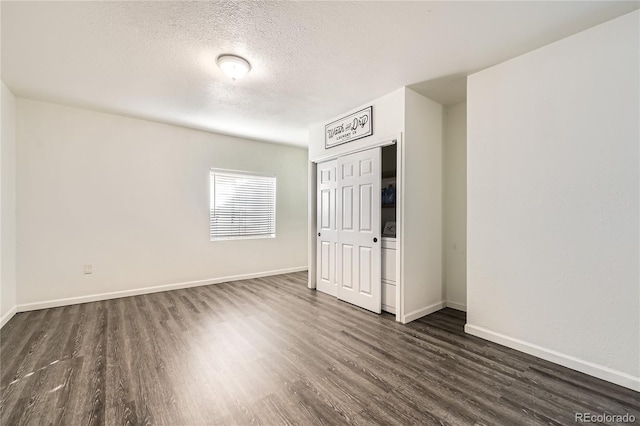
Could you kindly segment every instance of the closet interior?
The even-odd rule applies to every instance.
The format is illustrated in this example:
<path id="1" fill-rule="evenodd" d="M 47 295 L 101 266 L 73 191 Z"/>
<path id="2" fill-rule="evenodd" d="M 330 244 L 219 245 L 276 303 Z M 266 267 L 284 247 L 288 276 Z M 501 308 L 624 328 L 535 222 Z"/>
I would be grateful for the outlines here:
<path id="1" fill-rule="evenodd" d="M 396 314 L 396 227 L 397 215 L 396 202 L 398 191 L 396 175 L 397 175 L 397 146 L 394 144 L 381 148 L 381 155 L 381 243 L 381 307 L 383 311 Z"/>

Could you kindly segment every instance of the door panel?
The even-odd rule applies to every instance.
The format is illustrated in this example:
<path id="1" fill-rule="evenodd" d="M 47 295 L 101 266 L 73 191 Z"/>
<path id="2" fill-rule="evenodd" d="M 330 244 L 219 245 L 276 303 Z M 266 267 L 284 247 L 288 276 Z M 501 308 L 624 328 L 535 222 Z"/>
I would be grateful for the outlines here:
<path id="1" fill-rule="evenodd" d="M 367 247 L 360 247 L 360 273 L 361 293 L 369 295 L 371 294 L 372 266 L 372 252 L 371 248 Z"/>
<path id="2" fill-rule="evenodd" d="M 342 172 L 341 177 L 343 179 L 353 178 L 353 163 L 349 163 L 347 164 L 342 164 L 341 168 Z"/>
<path id="3" fill-rule="evenodd" d="M 347 186 L 342 188 L 342 209 L 341 207 L 342 215 L 342 230 L 353 231 L 353 215 L 354 211 L 353 198 L 353 187 Z"/>
<path id="4" fill-rule="evenodd" d="M 330 281 L 331 279 L 330 273 L 331 255 L 331 243 L 322 240 L 321 245 L 322 246 L 321 253 L 321 279 L 324 281 Z"/>
<path id="5" fill-rule="evenodd" d="M 342 244 L 342 254 L 341 258 L 343 266 L 341 272 L 342 284 L 343 288 L 351 290 L 353 289 L 353 280 L 354 276 L 353 265 L 353 246 L 348 244 Z"/>
<path id="6" fill-rule="evenodd" d="M 373 170 L 372 160 L 368 159 L 366 159 L 360 161 L 360 175 L 363 176 L 372 174 Z"/>
<path id="7" fill-rule="evenodd" d="M 320 217 L 322 221 L 320 224 L 320 229 L 329 229 L 331 225 L 330 222 L 331 212 L 331 208 L 336 206 L 332 206 L 331 199 L 331 190 L 327 189 L 323 189 L 321 192 L 320 207 L 322 211 Z"/>
<path id="8" fill-rule="evenodd" d="M 318 202 L 317 211 L 317 224 L 319 236 L 317 238 L 317 273 L 316 286 L 317 290 L 337 297 L 336 271 L 337 247 L 337 228 L 336 205 L 337 175 L 337 161 L 333 160 L 317 164 L 317 198 Z"/>
<path id="9" fill-rule="evenodd" d="M 373 213 L 372 209 L 364 208 L 360 208 L 360 231 L 372 232 Z M 365 184 L 360 186 L 360 206 L 370 206 L 372 203 L 372 185 Z"/>
<path id="10" fill-rule="evenodd" d="M 338 252 L 337 265 L 338 275 L 337 294 L 340 299 L 377 313 L 381 312 L 381 242 L 380 237 L 381 227 L 380 210 L 381 180 L 380 148 L 375 148 L 338 158 L 337 165 L 340 175 L 337 184 L 337 200 L 336 204 L 338 212 L 337 235 Z"/>

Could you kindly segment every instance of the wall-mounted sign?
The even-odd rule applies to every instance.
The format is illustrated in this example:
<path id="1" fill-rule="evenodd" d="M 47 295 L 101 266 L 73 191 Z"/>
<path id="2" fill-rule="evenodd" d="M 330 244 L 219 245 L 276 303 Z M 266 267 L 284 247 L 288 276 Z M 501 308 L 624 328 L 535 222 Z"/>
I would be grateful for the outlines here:
<path id="1" fill-rule="evenodd" d="M 330 148 L 348 142 L 369 136 L 373 134 L 372 111 L 372 105 L 364 109 L 328 124 L 325 127 L 325 148 Z"/>

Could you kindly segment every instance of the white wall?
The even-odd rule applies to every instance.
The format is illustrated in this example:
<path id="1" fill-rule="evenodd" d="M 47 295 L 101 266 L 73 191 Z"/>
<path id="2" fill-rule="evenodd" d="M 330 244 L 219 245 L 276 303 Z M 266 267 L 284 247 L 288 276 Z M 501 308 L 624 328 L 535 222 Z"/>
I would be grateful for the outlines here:
<path id="1" fill-rule="evenodd" d="M 442 153 L 443 133 L 442 126 L 443 118 L 441 105 L 432 101 L 410 89 L 405 88 L 405 142 L 402 154 L 402 184 L 400 189 L 404 200 L 400 214 L 403 230 L 401 239 L 403 260 L 404 318 L 403 322 L 408 322 L 428 314 L 443 307 L 442 252 Z"/>
<path id="2" fill-rule="evenodd" d="M 1 119 L 0 123 L 1 131 L 0 158 L 1 189 L 0 198 L 0 327 L 6 323 L 16 312 L 16 185 L 16 99 L 8 87 L 1 81 Z"/>
<path id="3" fill-rule="evenodd" d="M 639 159 L 640 76 L 639 15 L 637 11 L 468 77 L 468 331 L 640 391 Z"/>
<path id="4" fill-rule="evenodd" d="M 461 310 L 466 310 L 466 261 L 466 223 L 467 219 L 466 166 L 466 133 L 467 129 L 466 114 L 467 103 L 462 103 L 447 107 L 444 112 L 443 183 L 443 224 L 444 232 L 443 239 L 444 273 L 445 290 L 447 306 Z"/>
<path id="5" fill-rule="evenodd" d="M 21 309 L 37 308 L 57 299 L 70 299 L 105 293 L 125 294 L 136 289 L 233 277 L 305 268 L 307 263 L 307 150 L 225 136 L 168 125 L 28 100 L 17 99 L 18 236 L 17 245 L 18 301 Z M 209 171 L 210 167 L 243 170 L 277 175 L 277 238 L 271 239 L 209 242 Z M 93 264 L 93 275 L 83 275 L 83 264 Z"/>

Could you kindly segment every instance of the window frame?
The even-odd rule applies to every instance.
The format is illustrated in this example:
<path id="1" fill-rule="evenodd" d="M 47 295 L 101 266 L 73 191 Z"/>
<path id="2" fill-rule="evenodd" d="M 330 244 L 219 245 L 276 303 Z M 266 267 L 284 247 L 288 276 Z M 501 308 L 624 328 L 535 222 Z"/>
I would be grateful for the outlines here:
<path id="1" fill-rule="evenodd" d="M 276 238 L 277 222 L 277 176 L 274 174 L 267 174 L 241 170 L 226 169 L 211 167 L 209 170 L 209 236 L 210 242 L 219 241 L 241 240 L 264 239 Z M 266 234 L 230 235 L 220 236 L 213 236 L 213 222 L 215 199 L 214 177 L 216 174 L 246 178 L 256 177 L 273 179 L 273 224 L 272 233 Z"/>

